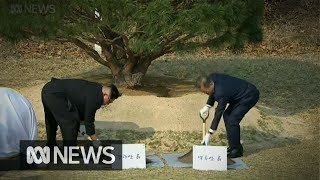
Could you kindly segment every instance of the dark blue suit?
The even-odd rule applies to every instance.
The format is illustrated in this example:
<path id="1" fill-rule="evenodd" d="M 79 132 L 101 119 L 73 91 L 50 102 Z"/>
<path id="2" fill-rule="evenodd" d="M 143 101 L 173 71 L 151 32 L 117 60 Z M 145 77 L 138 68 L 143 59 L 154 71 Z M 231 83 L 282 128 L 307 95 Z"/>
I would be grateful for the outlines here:
<path id="1" fill-rule="evenodd" d="M 211 129 L 216 130 L 222 115 L 223 115 L 228 139 L 229 147 L 233 148 L 237 148 L 241 146 L 240 141 L 240 122 L 244 116 L 257 102 L 259 98 L 259 92 L 257 88 L 252 84 L 244 80 L 234 77 L 227 75 L 214 73 L 208 76 L 214 84 L 214 91 L 209 97 L 207 104 L 213 106 L 215 101 L 217 101 L 218 105 L 215 112 L 214 118 L 211 125 Z M 229 103 L 228 109 L 225 109 L 228 103 Z"/>

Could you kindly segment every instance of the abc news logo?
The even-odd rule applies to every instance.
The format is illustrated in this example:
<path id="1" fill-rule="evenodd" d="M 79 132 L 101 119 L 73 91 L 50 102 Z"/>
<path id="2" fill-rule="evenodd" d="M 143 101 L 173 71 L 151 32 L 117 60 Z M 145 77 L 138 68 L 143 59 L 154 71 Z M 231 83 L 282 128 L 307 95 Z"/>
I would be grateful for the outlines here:
<path id="1" fill-rule="evenodd" d="M 13 14 L 48 14 L 52 14 L 56 12 L 56 8 L 54 4 L 30 4 L 24 3 L 22 4 L 11 4 L 10 7 L 10 13 Z"/>
<path id="2" fill-rule="evenodd" d="M 26 159 L 28 164 L 42 164 L 40 163 L 48 164 L 52 161 L 51 157 L 53 157 L 53 162 L 54 164 L 58 164 L 58 162 L 62 162 L 64 164 L 80 164 L 80 160 L 75 160 L 74 158 L 78 157 L 82 157 L 83 163 L 85 164 L 89 164 L 91 159 L 92 160 L 94 164 L 99 164 L 102 153 L 105 157 L 109 157 L 110 159 L 111 160 L 103 159 L 102 158 L 102 163 L 109 165 L 109 164 L 113 164 L 115 161 L 115 155 L 112 154 L 107 151 L 110 150 L 114 150 L 114 146 L 107 146 L 105 147 L 99 146 L 95 152 L 95 148 L 91 146 L 87 151 L 82 145 L 81 147 L 77 146 L 73 146 L 63 147 L 63 152 L 61 152 L 60 148 L 56 146 L 55 146 L 52 151 L 49 147 L 42 147 L 38 146 L 34 147 L 30 146 L 27 148 L 26 155 Z M 51 156 L 51 151 L 53 154 L 53 156 Z M 37 156 L 38 153 L 41 156 Z"/>
<path id="3" fill-rule="evenodd" d="M 30 169 L 55 170 L 80 170 L 89 169 L 91 170 L 122 169 L 122 142 L 115 140 L 109 140 L 107 141 L 101 141 L 101 146 L 97 147 L 94 147 L 91 141 L 77 141 L 77 146 L 62 146 L 62 141 L 57 141 L 60 146 L 56 146 L 50 147 L 46 146 L 46 141 L 20 141 L 20 150 L 21 154 L 20 161 L 20 167 L 17 169 L 24 170 Z"/>

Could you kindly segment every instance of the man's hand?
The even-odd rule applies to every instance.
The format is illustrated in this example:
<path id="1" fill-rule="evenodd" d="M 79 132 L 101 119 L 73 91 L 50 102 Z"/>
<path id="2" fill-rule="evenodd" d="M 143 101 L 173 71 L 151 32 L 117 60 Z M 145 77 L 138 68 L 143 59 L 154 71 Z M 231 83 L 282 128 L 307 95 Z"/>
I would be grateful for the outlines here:
<path id="1" fill-rule="evenodd" d="M 200 112 L 200 117 L 204 120 L 208 118 L 209 114 L 209 109 L 212 107 L 209 105 L 205 105 L 201 110 L 200 108 L 199 114 Z"/>
<path id="2" fill-rule="evenodd" d="M 97 134 L 93 134 L 93 135 L 88 136 L 88 138 L 90 141 L 94 141 L 98 139 L 96 135 Z"/>
<path id="3" fill-rule="evenodd" d="M 92 141 L 93 146 L 96 148 L 97 148 L 102 145 L 100 140 L 97 138 L 96 134 L 92 134 L 94 135 L 88 136 L 88 140 Z"/>
<path id="4" fill-rule="evenodd" d="M 201 144 L 206 145 L 208 145 L 210 140 L 211 135 L 215 132 L 215 130 L 209 129 L 209 130 L 206 134 L 201 143 Z"/>
<path id="5" fill-rule="evenodd" d="M 85 125 L 80 125 L 79 131 L 82 136 L 84 136 L 86 133 Z"/>

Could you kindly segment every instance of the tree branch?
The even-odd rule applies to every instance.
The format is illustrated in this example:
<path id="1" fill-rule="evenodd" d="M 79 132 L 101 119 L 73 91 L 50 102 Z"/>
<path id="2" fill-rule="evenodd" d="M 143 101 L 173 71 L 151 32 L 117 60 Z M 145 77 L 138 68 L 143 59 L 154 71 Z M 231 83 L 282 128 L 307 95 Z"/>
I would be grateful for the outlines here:
<path id="1" fill-rule="evenodd" d="M 174 44 L 179 43 L 181 43 L 193 37 L 195 35 L 187 34 L 182 35 L 178 34 L 174 34 L 176 35 L 173 35 L 165 40 L 166 41 L 161 42 L 161 46 L 163 47 L 163 51 L 171 51 L 172 48 Z"/>
<path id="2" fill-rule="evenodd" d="M 95 22 L 100 22 L 100 19 L 99 19 L 95 17 L 95 13 L 93 12 L 91 12 L 80 7 L 77 7 L 73 9 L 73 13 L 75 14 L 75 17 L 81 16 L 85 19 L 90 22 L 94 21 Z"/>
<path id="3" fill-rule="evenodd" d="M 82 49 L 90 56 L 99 63 L 110 68 L 110 63 L 109 63 L 101 58 L 101 57 L 94 49 L 90 47 L 86 44 L 80 40 L 76 38 L 71 38 L 71 42 L 72 42 L 76 45 Z"/>
<path id="4" fill-rule="evenodd" d="M 111 43 L 110 43 L 104 39 L 100 38 L 98 38 L 86 37 L 85 39 L 89 42 L 94 43 L 92 44 L 97 44 L 102 47 L 103 47 L 103 51 L 102 52 L 105 56 L 108 61 L 112 61 L 115 58 L 114 53 L 111 48 Z M 117 62 L 113 62 L 111 63 L 115 63 Z"/>
<path id="5" fill-rule="evenodd" d="M 175 1 L 171 1 L 173 2 L 171 3 L 174 8 L 175 6 L 175 10 L 177 11 L 179 10 L 188 8 L 192 6 L 192 4 L 196 1 L 192 0 L 179 0 L 181 1 L 177 0 L 173 0 Z"/>
<path id="6" fill-rule="evenodd" d="M 162 48 L 160 51 L 154 52 L 150 54 L 144 55 L 145 54 L 141 55 L 140 54 L 141 58 L 139 58 L 143 61 L 150 61 L 150 62 L 168 53 L 174 52 L 173 51 L 173 46 L 175 43 L 182 42 L 189 39 L 193 37 L 194 36 L 190 34 L 184 35 L 175 34 L 160 43 L 160 45 Z"/>

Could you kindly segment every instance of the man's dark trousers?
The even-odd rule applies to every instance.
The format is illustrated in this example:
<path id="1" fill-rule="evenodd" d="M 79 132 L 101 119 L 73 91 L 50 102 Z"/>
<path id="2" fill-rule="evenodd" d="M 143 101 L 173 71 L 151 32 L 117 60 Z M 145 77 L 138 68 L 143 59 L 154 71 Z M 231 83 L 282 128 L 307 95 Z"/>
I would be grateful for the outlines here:
<path id="1" fill-rule="evenodd" d="M 76 145 L 76 143 L 80 122 L 79 115 L 76 108 L 72 105 L 63 92 L 47 92 L 46 87 L 42 90 L 42 101 L 44 108 L 47 137 L 47 146 L 56 146 L 56 138 L 57 126 L 59 125 L 62 134 L 63 142 L 63 146 L 71 146 Z"/>
<path id="2" fill-rule="evenodd" d="M 250 84 L 245 93 L 248 94 L 242 98 L 242 99 L 235 103 L 230 103 L 228 107 L 224 112 L 223 116 L 227 134 L 228 143 L 230 148 L 233 149 L 238 149 L 242 150 L 242 146 L 240 142 L 240 122 L 248 111 L 258 102 L 259 98 L 259 92 L 256 88 L 252 87 L 251 88 Z"/>

